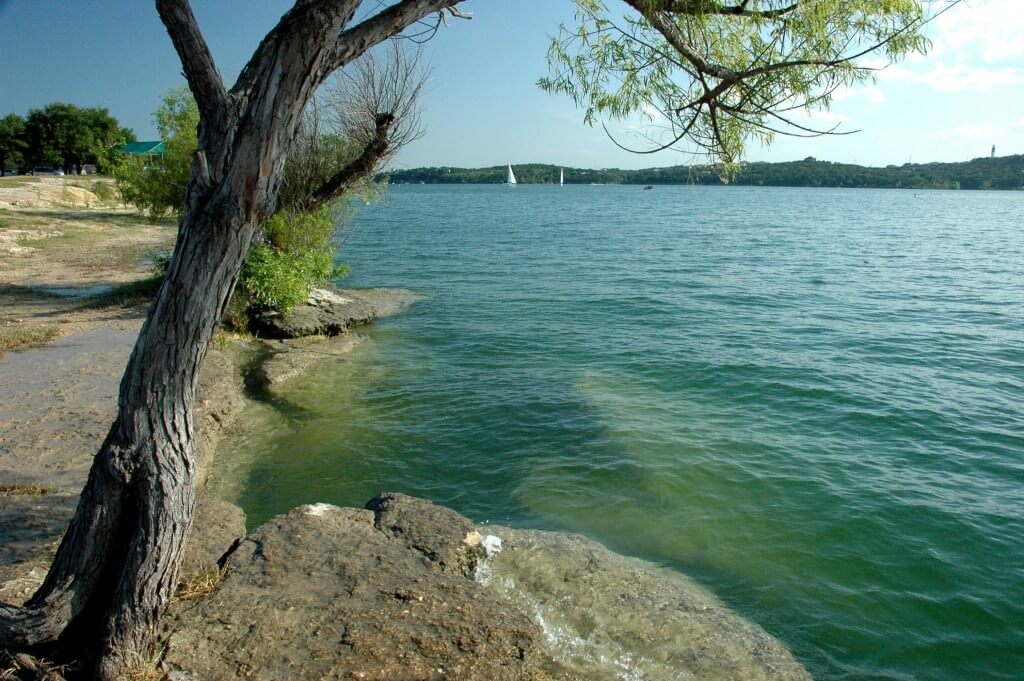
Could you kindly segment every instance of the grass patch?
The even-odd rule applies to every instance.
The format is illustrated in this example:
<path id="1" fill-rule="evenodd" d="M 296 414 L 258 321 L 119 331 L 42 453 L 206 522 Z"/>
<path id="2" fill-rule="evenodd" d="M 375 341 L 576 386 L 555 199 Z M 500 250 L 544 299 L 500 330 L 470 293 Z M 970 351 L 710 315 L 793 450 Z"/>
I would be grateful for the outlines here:
<path id="1" fill-rule="evenodd" d="M 44 346 L 56 338 L 59 334 L 59 329 L 56 325 L 46 324 L 11 324 L 0 326 L 0 356 L 9 351 L 17 351 Z"/>
<path id="2" fill-rule="evenodd" d="M 16 653 L 4 650 L 0 656 L 0 680 L 7 681 L 15 681 L 25 679 L 36 679 L 40 680 L 55 679 L 64 679 L 67 672 L 71 669 L 71 665 L 56 665 L 44 659 L 35 657 L 24 653 Z"/>
<path id="3" fill-rule="evenodd" d="M 41 288 L 30 286 L 11 284 L 0 284 L 0 296 L 11 298 L 18 300 L 35 300 L 40 298 L 55 299 L 62 299 L 65 297 L 51 291 Z"/>
<path id="4" fill-rule="evenodd" d="M 93 177 L 76 177 L 72 179 L 65 180 L 65 186 L 77 187 L 92 192 L 101 202 L 110 203 L 114 203 L 119 202 L 119 194 L 117 190 L 115 181 L 109 178 Z"/>
<path id="5" fill-rule="evenodd" d="M 0 496 L 42 496 L 49 493 L 49 489 L 44 486 L 37 484 L 0 484 Z"/>
<path id="6" fill-rule="evenodd" d="M 160 667 L 166 651 L 165 646 L 152 646 L 147 655 L 140 653 L 130 653 L 126 660 L 126 668 L 123 676 L 124 681 L 161 681 L 169 677 Z"/>
<path id="7" fill-rule="evenodd" d="M 88 230 L 72 231 L 62 224 L 57 229 L 61 230 L 62 234 L 35 238 L 28 236 L 18 240 L 18 244 L 38 249 L 50 259 L 63 265 L 92 268 L 97 267 L 131 271 L 143 260 L 152 247 L 147 244 L 109 244 L 101 248 L 97 248 L 97 234 Z"/>
<path id="8" fill-rule="evenodd" d="M 36 227 L 43 227 L 47 225 L 48 221 L 38 215 L 20 211 L 14 211 L 7 209 L 0 209 L 0 227 L 14 229 L 22 229 Z"/>
<path id="9" fill-rule="evenodd" d="M 222 582 L 228 572 L 228 568 L 221 568 L 215 566 L 193 575 L 182 577 L 179 582 L 174 598 L 180 601 L 201 599 L 213 593 Z"/>
<path id="10" fill-rule="evenodd" d="M 41 178 L 33 176 L 12 176 L 8 177 L 0 177 L 0 188 L 11 187 L 21 187 L 40 182 Z"/>

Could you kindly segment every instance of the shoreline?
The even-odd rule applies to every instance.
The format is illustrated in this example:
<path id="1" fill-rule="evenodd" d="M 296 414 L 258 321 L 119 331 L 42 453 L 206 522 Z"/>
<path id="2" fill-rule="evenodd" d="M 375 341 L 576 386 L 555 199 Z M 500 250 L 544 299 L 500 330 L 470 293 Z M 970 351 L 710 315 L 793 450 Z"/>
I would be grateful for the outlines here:
<path id="1" fill-rule="evenodd" d="M 617 554 L 580 535 L 479 525 L 444 507 L 403 495 L 383 495 L 368 505 L 391 501 L 391 519 L 380 523 L 372 511 L 318 504 L 304 506 L 248 529 L 242 509 L 211 494 L 204 485 L 218 466 L 216 444 L 242 424 L 239 420 L 254 401 L 246 392 L 247 376 L 276 386 L 299 378 L 322 362 L 342 356 L 358 345 L 358 334 L 286 341 L 232 340 L 211 348 L 202 368 L 196 411 L 200 492 L 195 520 L 182 570 L 180 591 L 161 627 L 167 644 L 162 668 L 206 679 L 234 678 L 245 665 L 298 679 L 356 670 L 371 675 L 356 678 L 428 678 L 426 670 L 440 664 L 460 679 L 615 680 L 632 673 L 636 678 L 672 679 L 686 667 L 707 679 L 810 679 L 809 675 L 784 647 L 755 624 L 732 613 L 713 596 L 681 574 Z M 26 599 L 44 578 L 46 566 L 78 494 L 36 496 L 25 540 L 36 547 L 25 559 L 0 565 L 0 599 Z M 362 629 L 360 636 L 338 648 L 326 647 L 308 624 L 317 617 Z M 261 558 L 255 569 L 250 547 L 279 541 L 279 560 Z M 275 621 L 278 627 L 257 630 L 239 641 L 234 633 L 247 622 Z M 496 536 L 503 549 L 486 556 L 482 539 Z M 629 647 L 640 637 L 655 654 L 640 657 Z M 397 658 L 392 655 L 405 639 L 431 643 L 413 646 Z M 349 605 L 325 610 L 325 604 L 349 600 L 352 593 L 364 593 Z M 343 575 L 356 580 L 334 594 Z M 283 625 L 282 609 L 299 618 Z M 253 352 L 262 355 L 261 363 L 246 363 Z M 397 571 L 381 573 L 381 559 Z M 398 628 L 383 623 L 390 618 L 403 624 Z M 309 594 L 327 589 L 323 595 L 310 601 Z M 390 541 L 377 547 L 381 533 Z M 367 540 L 378 548 L 366 553 Z"/>
<path id="2" fill-rule="evenodd" d="M 160 678 L 233 678 L 255 674 L 281 679 L 347 675 L 351 678 L 560 679 L 674 678 L 688 671 L 709 679 L 810 679 L 809 674 L 776 639 L 729 610 L 684 575 L 616 554 L 583 536 L 480 525 L 446 508 L 399 494 L 379 495 L 364 509 L 308 504 L 248 530 L 242 509 L 215 497 L 206 485 L 212 473 L 229 462 L 216 460 L 217 444 L 240 424 L 256 390 L 268 393 L 358 346 L 358 334 L 276 340 L 222 339 L 212 345 L 202 366 L 195 411 L 198 505 L 181 572 L 181 587 L 162 626 L 166 647 Z M 19 273 L 34 279 L 0 281 L 0 296 L 16 304 L 5 310 L 12 325 L 41 319 L 58 324 L 63 332 L 53 344 L 0 357 L 0 423 L 0 483 L 42 488 L 42 494 L 0 494 L 3 544 L 0 560 L 0 601 L 22 603 L 41 584 L 100 440 L 113 419 L 119 378 L 143 320 L 144 308 L 81 308 L 75 298 L 42 292 L 37 280 L 69 270 L 67 263 L 31 246 L 14 256 L 33 264 Z M 400 311 L 417 299 L 410 291 L 335 291 L 319 298 L 341 308 L 344 327 Z M 101 267 L 83 265 L 55 282 L 72 290 L 142 277 L 124 271 L 124 258 Z M 92 213 L 53 211 L 65 231 Z M 636 653 L 637 640 L 649 643 L 649 656 Z M 164 239 L 158 227 L 146 239 Z"/>

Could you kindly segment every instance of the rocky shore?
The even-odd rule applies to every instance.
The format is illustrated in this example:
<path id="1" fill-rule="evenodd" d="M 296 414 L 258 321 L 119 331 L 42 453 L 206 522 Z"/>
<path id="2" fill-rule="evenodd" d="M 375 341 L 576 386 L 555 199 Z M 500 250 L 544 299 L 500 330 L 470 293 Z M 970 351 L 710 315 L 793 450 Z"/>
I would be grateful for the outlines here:
<path id="1" fill-rule="evenodd" d="M 792 681 L 811 679 L 786 649 L 756 626 L 731 613 L 701 588 L 665 569 L 617 555 L 581 536 L 477 526 L 449 509 L 399 494 L 381 494 L 359 509 L 317 504 L 302 506 L 257 528 L 233 545 L 220 562 L 222 580 L 208 597 L 177 601 L 165 621 L 165 665 L 172 679 L 312 679 L 525 681 L 647 679 L 654 681 L 677 679 Z M 637 655 L 638 641 L 648 654 Z"/>
<path id="2" fill-rule="evenodd" d="M 612 681 L 617 679 L 802 680 L 811 678 L 778 641 L 730 611 L 703 589 L 677 573 L 613 553 L 583 536 L 478 525 L 446 508 L 401 494 L 385 493 L 370 500 L 364 510 L 311 503 L 247 531 L 241 508 L 202 493 L 181 576 L 181 589 L 163 623 L 160 675 L 178 681 L 233 679 L 497 680 Z M 197 402 L 201 487 L 215 466 L 216 444 L 247 406 L 246 390 L 270 390 L 355 347 L 359 337 L 347 330 L 378 315 L 398 313 L 416 299 L 408 291 L 319 292 L 309 315 L 329 316 L 338 326 L 319 330 L 341 335 L 269 340 L 221 343 L 212 348 L 204 365 Z M 0 598 L 18 603 L 28 597 L 43 579 L 48 558 L 73 507 L 73 494 L 3 498 L 7 546 L 0 570 Z"/>
<path id="3" fill-rule="evenodd" d="M 811 678 L 784 647 L 758 627 L 732 613 L 707 592 L 678 573 L 615 554 L 585 537 L 474 524 L 451 510 L 396 493 L 380 494 L 362 510 L 311 503 L 248 530 L 241 508 L 201 492 L 178 593 L 163 624 L 162 655 L 148 678 L 213 681 L 219 679 L 588 680 L 641 679 L 790 680 Z M 74 506 L 97 443 L 113 419 L 118 379 L 140 325 L 143 309 L 84 308 L 40 288 L 52 279 L 71 292 L 129 279 L 124 262 L 136 262 L 139 230 L 154 244 L 168 237 L 163 227 L 109 227 L 101 221 L 127 221 L 125 213 L 42 213 L 33 205 L 14 249 L 2 257 L 17 258 L 18 267 L 0 271 L 0 324 L 58 323 L 62 330 L 56 343 L 0 358 L 0 601 L 22 603 L 38 587 Z M 360 340 L 351 328 L 407 308 L 418 296 L 407 291 L 383 289 L 373 291 L 319 290 L 287 319 L 268 315 L 256 322 L 261 339 L 220 339 L 210 350 L 202 370 L 196 410 L 200 488 L 224 461 L 216 461 L 217 442 L 239 423 L 253 391 L 267 394 L 351 350 Z M 81 230 L 83 250 L 48 253 L 43 246 L 56 225 L 63 233 L 61 248 Z M 110 238 L 129 250 L 115 261 L 95 261 L 97 239 Z M 44 183 L 18 191 L 39 193 L 51 188 Z M 8 207 L 27 200 L 8 191 Z"/>
<path id="4" fill-rule="evenodd" d="M 811 677 L 781 644 L 752 623 L 732 613 L 701 586 L 671 570 L 618 555 L 583 536 L 478 525 L 449 509 L 397 493 L 382 493 L 360 510 L 313 503 L 272 519 L 245 534 L 241 511 L 207 500 L 197 518 L 184 583 L 214 574 L 218 581 L 208 594 L 176 601 L 165 623 L 165 668 L 173 679 L 419 679 L 612 681 L 617 679 L 803 680 Z M 269 392 L 351 349 L 359 340 L 354 333 L 330 338 L 322 336 L 266 341 L 260 361 L 250 368 L 249 385 Z M 340 319 L 344 329 L 406 308 L 416 297 L 402 290 L 317 292 L 304 316 Z M 210 368 L 203 383 L 219 394 L 235 388 L 211 380 L 226 373 Z M 228 424 L 231 416 L 221 415 L 216 426 Z M 218 361 L 239 362 L 230 352 Z"/>

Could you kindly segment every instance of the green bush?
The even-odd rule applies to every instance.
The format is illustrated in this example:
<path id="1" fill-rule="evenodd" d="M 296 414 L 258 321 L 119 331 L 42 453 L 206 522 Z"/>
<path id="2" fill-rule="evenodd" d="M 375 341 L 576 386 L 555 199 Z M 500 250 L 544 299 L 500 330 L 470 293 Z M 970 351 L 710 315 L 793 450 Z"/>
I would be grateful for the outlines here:
<path id="1" fill-rule="evenodd" d="M 312 288 L 348 274 L 348 266 L 335 267 L 334 262 L 334 250 L 330 240 L 334 230 L 334 211 L 326 206 L 312 213 L 277 213 L 264 225 L 262 241 L 250 249 L 242 268 L 240 287 L 249 307 L 274 310 L 287 314 L 293 308 L 307 299 Z"/>
<path id="2" fill-rule="evenodd" d="M 134 206 L 141 212 L 152 218 L 163 217 L 170 214 L 179 215 L 183 209 L 187 185 L 190 177 L 192 157 L 198 145 L 197 134 L 199 115 L 197 106 L 187 88 L 176 88 L 165 93 L 162 104 L 153 115 L 167 151 L 162 156 L 144 159 L 140 157 L 124 156 L 111 168 L 124 202 Z"/>

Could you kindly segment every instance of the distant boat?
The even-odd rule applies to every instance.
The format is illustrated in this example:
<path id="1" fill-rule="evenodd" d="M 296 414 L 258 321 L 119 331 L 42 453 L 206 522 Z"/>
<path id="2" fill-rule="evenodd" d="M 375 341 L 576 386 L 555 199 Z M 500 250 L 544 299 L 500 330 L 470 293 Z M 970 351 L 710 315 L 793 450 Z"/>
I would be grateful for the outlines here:
<path id="1" fill-rule="evenodd" d="M 511 167 L 510 162 L 508 165 L 507 179 L 505 183 L 506 186 L 515 186 L 517 183 L 515 176 Z"/>
<path id="2" fill-rule="evenodd" d="M 642 188 L 645 190 L 653 190 L 653 185 L 647 185 Z"/>
<path id="3" fill-rule="evenodd" d="M 560 186 L 564 185 L 564 169 L 560 169 L 560 179 L 559 184 Z"/>

